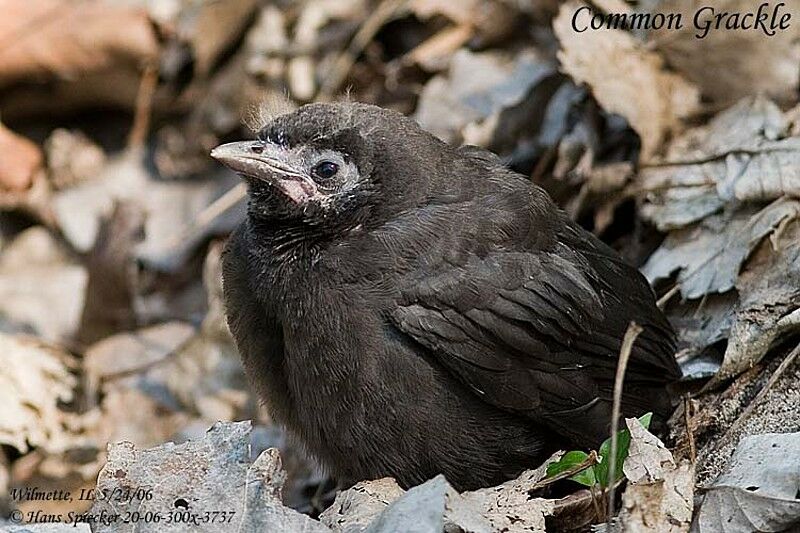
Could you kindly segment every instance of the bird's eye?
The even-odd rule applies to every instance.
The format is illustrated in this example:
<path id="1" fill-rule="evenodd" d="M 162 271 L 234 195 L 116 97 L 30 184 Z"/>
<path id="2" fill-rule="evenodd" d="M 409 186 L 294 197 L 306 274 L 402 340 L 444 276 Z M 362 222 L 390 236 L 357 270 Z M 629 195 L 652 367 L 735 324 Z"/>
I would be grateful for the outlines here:
<path id="1" fill-rule="evenodd" d="M 314 177 L 320 180 L 328 180 L 335 176 L 339 170 L 339 166 L 335 163 L 330 161 L 323 161 L 313 167 L 312 172 Z"/>

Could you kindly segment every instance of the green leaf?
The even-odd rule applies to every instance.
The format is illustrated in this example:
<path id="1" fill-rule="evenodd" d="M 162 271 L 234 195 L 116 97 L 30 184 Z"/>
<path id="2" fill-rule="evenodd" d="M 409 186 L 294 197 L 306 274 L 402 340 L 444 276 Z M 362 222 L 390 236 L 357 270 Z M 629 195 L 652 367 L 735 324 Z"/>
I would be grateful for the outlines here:
<path id="1" fill-rule="evenodd" d="M 611 438 L 605 440 L 598 451 L 598 455 L 600 460 L 599 464 L 595 466 L 595 474 L 598 481 L 602 487 L 606 487 L 615 482 L 623 477 L 623 464 L 625 459 L 628 455 L 631 436 L 629 431 L 626 429 L 618 432 L 615 468 L 614 476 L 610 479 L 608 468 L 609 468 L 611 447 Z M 639 418 L 640 423 L 647 429 L 650 425 L 652 417 L 652 413 L 647 413 Z"/>
<path id="2" fill-rule="evenodd" d="M 582 451 L 571 451 L 564 454 L 559 461 L 548 464 L 546 473 L 547 477 L 552 477 L 569 470 L 582 463 L 588 458 L 588 454 Z M 597 483 L 593 467 L 587 467 L 586 469 L 572 476 L 569 479 L 586 486 L 591 487 Z"/>

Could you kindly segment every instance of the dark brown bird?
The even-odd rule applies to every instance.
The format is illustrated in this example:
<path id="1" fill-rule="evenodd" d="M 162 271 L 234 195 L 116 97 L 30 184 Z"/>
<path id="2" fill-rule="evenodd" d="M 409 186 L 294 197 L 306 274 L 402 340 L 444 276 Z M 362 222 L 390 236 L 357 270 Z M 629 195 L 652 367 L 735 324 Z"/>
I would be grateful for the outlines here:
<path id="1" fill-rule="evenodd" d="M 662 421 L 672 409 L 664 386 L 680 375 L 674 357 L 674 332 L 659 310 L 646 280 L 606 245 L 568 219 L 541 188 L 503 167 L 493 154 L 475 147 L 456 148 L 443 143 L 400 114 L 365 104 L 312 104 L 272 120 L 254 140 L 221 145 L 211 155 L 242 175 L 249 185 L 248 218 L 231 237 L 224 258 L 224 284 L 228 321 L 250 380 L 277 420 L 283 423 L 343 482 L 392 476 L 407 487 L 443 473 L 458 490 L 494 485 L 538 464 L 553 446 L 567 440 L 578 447 L 596 447 L 609 433 L 613 380 L 622 336 L 632 319 L 644 327 L 630 357 L 622 405 L 625 417 L 652 411 Z"/>

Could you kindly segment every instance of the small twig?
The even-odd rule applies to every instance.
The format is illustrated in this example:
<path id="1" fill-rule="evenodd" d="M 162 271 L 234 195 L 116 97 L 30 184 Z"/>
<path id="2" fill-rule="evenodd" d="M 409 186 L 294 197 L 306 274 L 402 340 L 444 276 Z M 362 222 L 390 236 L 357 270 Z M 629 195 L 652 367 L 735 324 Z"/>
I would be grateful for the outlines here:
<path id="1" fill-rule="evenodd" d="M 614 511 L 615 497 L 615 486 L 616 458 L 618 443 L 618 429 L 621 410 L 622 392 L 627 365 L 635 340 L 644 329 L 632 320 L 626 331 L 622 341 L 616 373 L 613 394 L 610 453 L 608 467 L 608 478 L 605 482 L 609 485 L 608 497 L 607 530 L 611 531 L 611 520 Z"/>
<path id="2" fill-rule="evenodd" d="M 320 87 L 316 100 L 321 101 L 329 101 L 333 95 L 345 81 L 358 57 L 384 25 L 395 16 L 406 3 L 406 0 L 383 0 L 377 8 L 362 24 L 347 48 L 338 58 Z"/>
<path id="3" fill-rule="evenodd" d="M 580 463 L 575 465 L 568 469 L 554 476 L 546 478 L 536 483 L 529 491 L 530 492 L 536 491 L 556 482 L 573 476 L 581 472 L 594 465 L 598 464 L 598 457 L 596 451 L 592 450 L 586 459 Z"/>
<path id="4" fill-rule="evenodd" d="M 676 294 L 680 291 L 680 284 L 676 283 L 670 290 L 657 300 L 657 307 L 662 310 L 663 310 L 666 305 L 672 298 Z"/>
<path id="5" fill-rule="evenodd" d="M 691 425 L 691 419 L 692 415 L 691 413 L 692 405 L 690 395 L 684 395 L 684 412 L 685 428 L 689 447 L 690 459 L 692 464 L 696 464 L 696 445 Z"/>
<path id="6" fill-rule="evenodd" d="M 176 246 L 183 242 L 202 229 L 209 225 L 218 217 L 230 209 L 247 196 L 247 187 L 245 183 L 240 183 L 230 189 L 198 213 L 191 222 L 184 227 L 168 244 L 169 247 Z"/>
<path id="7" fill-rule="evenodd" d="M 134 149 L 139 148 L 143 146 L 147 137 L 152 111 L 153 98 L 157 87 L 158 79 L 158 69 L 157 65 L 151 62 L 146 65 L 143 71 L 136 99 L 136 104 L 133 124 L 128 139 L 128 147 Z"/>

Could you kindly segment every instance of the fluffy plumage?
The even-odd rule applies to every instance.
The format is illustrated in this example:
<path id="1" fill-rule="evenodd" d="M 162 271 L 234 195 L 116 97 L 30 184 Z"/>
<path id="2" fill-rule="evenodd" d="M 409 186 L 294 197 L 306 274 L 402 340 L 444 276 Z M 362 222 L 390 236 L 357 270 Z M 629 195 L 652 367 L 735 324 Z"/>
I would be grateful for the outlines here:
<path id="1" fill-rule="evenodd" d="M 438 140 L 398 113 L 363 104 L 313 104 L 276 118 L 259 133 L 259 140 L 219 147 L 213 155 L 244 175 L 250 187 L 248 218 L 230 238 L 224 259 L 224 285 L 229 324 L 252 384 L 273 413 L 343 482 L 391 476 L 407 487 L 442 473 L 460 490 L 495 484 L 536 465 L 552 447 L 567 440 L 580 447 L 595 447 L 608 436 L 613 378 L 621 339 L 631 319 L 645 327 L 631 354 L 623 401 L 623 415 L 632 416 L 651 411 L 662 421 L 672 409 L 664 386 L 680 375 L 674 359 L 674 336 L 644 278 L 608 247 L 568 219 L 539 187 L 503 168 L 491 153 L 472 147 L 454 148 Z M 335 160 L 338 174 L 322 179 L 318 168 Z"/>

